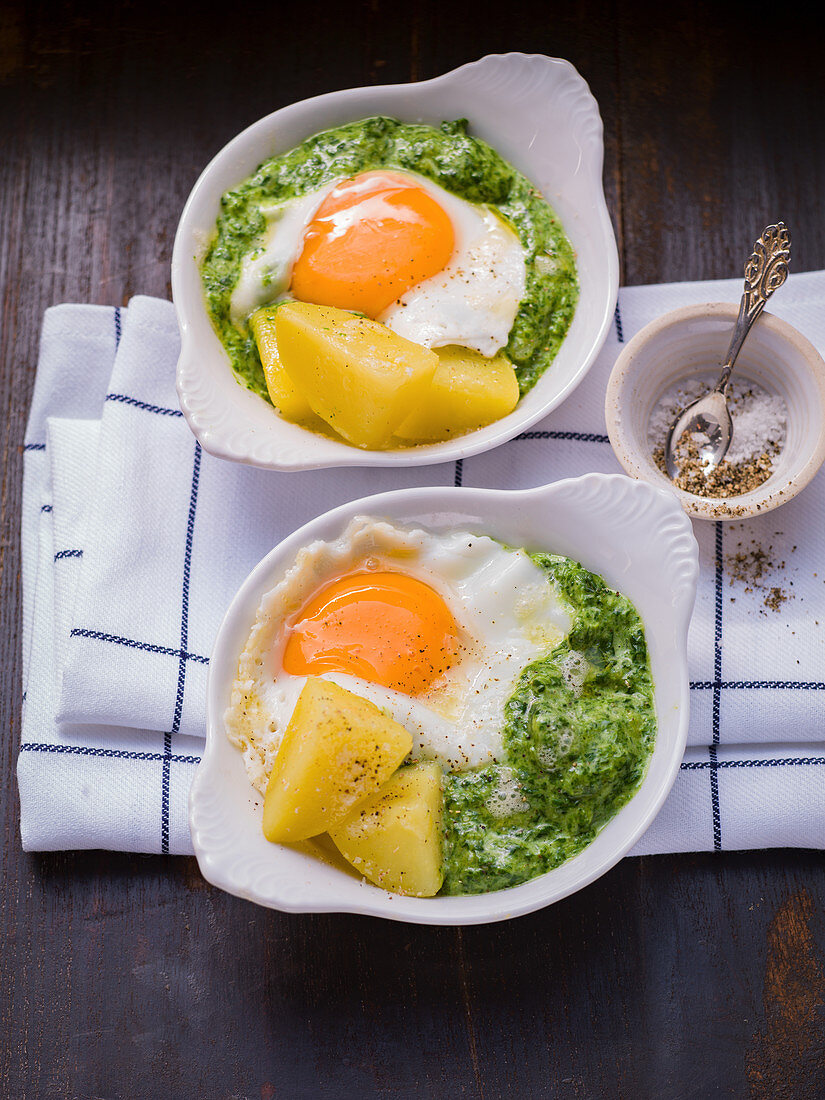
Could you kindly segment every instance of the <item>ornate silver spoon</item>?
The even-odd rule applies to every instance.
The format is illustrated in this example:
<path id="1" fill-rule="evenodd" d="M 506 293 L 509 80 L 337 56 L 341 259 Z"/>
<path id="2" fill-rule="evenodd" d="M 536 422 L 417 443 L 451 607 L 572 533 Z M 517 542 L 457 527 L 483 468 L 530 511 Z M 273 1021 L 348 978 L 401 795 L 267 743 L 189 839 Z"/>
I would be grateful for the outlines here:
<path id="1" fill-rule="evenodd" d="M 677 447 L 684 434 L 688 433 L 694 440 L 699 457 L 708 471 L 724 460 L 732 439 L 733 428 L 727 402 L 729 380 L 735 362 L 750 328 L 775 290 L 786 281 L 790 256 L 790 236 L 783 221 L 765 228 L 745 266 L 745 284 L 738 315 L 721 374 L 714 388 L 681 411 L 668 432 L 665 444 L 665 462 L 668 475 L 673 479 L 678 475 Z"/>

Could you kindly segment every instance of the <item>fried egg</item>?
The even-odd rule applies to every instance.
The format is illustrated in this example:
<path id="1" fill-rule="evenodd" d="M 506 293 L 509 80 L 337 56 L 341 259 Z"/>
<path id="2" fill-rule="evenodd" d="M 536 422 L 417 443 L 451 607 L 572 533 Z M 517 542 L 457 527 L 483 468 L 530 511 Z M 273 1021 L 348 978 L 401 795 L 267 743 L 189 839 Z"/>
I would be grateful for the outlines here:
<path id="1" fill-rule="evenodd" d="M 260 207 L 267 226 L 244 259 L 230 305 L 231 320 L 238 326 L 259 306 L 286 297 L 356 311 L 380 321 L 403 337 L 430 348 L 458 344 L 490 357 L 506 345 L 526 284 L 525 252 L 513 229 L 491 208 L 467 202 L 429 180 L 411 173 L 380 169 L 338 181 L 287 203 Z"/>
<path id="2" fill-rule="evenodd" d="M 299 553 L 294 564 L 262 600 L 240 660 L 225 721 L 229 737 L 243 752 L 251 782 L 263 792 L 277 749 L 307 675 L 326 677 L 386 710 L 413 735 L 413 759 L 435 759 L 451 770 L 461 770 L 501 758 L 504 708 L 522 668 L 557 645 L 571 628 L 571 612 L 550 579 L 523 551 L 507 549 L 493 539 L 460 531 L 442 534 L 357 516 L 335 542 L 314 542 Z"/>

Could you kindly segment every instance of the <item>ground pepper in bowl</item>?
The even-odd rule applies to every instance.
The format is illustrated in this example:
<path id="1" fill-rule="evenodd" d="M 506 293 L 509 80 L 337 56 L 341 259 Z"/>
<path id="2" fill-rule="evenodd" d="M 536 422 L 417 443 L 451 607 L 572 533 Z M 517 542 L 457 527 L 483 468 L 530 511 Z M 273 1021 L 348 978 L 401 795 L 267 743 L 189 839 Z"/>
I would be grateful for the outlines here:
<path id="1" fill-rule="evenodd" d="M 694 495 L 706 498 L 724 499 L 739 496 L 761 486 L 773 473 L 775 460 L 781 451 L 786 439 L 787 409 L 782 397 L 770 393 L 751 382 L 733 380 L 727 399 L 733 425 L 733 435 L 726 458 L 716 466 L 709 466 L 701 459 L 698 440 L 685 432 L 676 450 L 679 472 L 673 483 L 676 487 Z M 663 395 L 652 416 L 649 435 L 654 461 L 665 474 L 665 446 L 668 430 L 681 410 L 707 392 L 713 383 L 698 378 L 681 382 Z"/>

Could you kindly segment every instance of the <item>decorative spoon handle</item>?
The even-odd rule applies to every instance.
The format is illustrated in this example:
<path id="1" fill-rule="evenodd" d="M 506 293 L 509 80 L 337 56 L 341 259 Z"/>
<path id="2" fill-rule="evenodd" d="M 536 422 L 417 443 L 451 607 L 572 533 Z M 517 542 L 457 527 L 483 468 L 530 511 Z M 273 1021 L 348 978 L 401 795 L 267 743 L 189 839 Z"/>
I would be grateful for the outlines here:
<path id="1" fill-rule="evenodd" d="M 725 392 L 736 358 L 749 331 L 770 297 L 786 280 L 790 255 L 790 235 L 784 223 L 780 222 L 765 228 L 745 266 L 745 283 L 738 316 L 721 375 L 714 390 L 718 392 Z"/>

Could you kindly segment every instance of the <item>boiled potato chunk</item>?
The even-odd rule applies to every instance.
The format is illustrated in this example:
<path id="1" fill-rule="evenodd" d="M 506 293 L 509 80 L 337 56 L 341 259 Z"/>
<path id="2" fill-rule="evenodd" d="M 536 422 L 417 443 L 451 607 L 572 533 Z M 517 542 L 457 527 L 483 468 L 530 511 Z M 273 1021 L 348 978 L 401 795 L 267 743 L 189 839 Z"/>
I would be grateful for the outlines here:
<path id="1" fill-rule="evenodd" d="M 283 367 L 278 350 L 274 326 L 274 319 L 279 307 L 267 306 L 257 310 L 250 316 L 249 321 L 258 349 L 264 372 L 268 393 L 273 404 L 286 419 L 298 423 L 306 424 L 318 420 L 309 403 L 293 382 Z"/>
<path id="2" fill-rule="evenodd" d="M 376 794 L 363 802 L 330 831 L 330 835 L 343 856 L 373 883 L 387 890 L 420 897 L 431 897 L 439 891 L 443 880 L 441 834 L 442 826 L 442 771 L 436 762 L 424 762 L 399 769 Z"/>
<path id="3" fill-rule="evenodd" d="M 444 440 L 484 426 L 505 416 L 515 408 L 519 398 L 519 386 L 513 366 L 502 353 L 490 359 L 473 350 L 451 345 L 436 349 L 439 361 L 429 392 L 424 402 L 412 411 L 395 432 L 399 439 L 429 441 Z"/>
<path id="4" fill-rule="evenodd" d="M 347 815 L 359 802 L 376 792 L 398 767 L 412 747 L 412 737 L 406 730 L 372 703 L 333 683 L 309 676 L 299 697 L 276 756 L 265 794 L 262 831 L 271 842 L 291 842 L 306 839 L 326 831 Z"/>
<path id="5" fill-rule="evenodd" d="M 313 410 L 344 439 L 359 447 L 375 449 L 384 447 L 409 411 L 426 397 L 438 363 L 435 353 L 397 335 L 380 323 L 337 308 L 300 302 L 288 302 L 279 306 L 274 317 L 275 336 L 282 364 L 293 383 L 305 396 Z"/>

